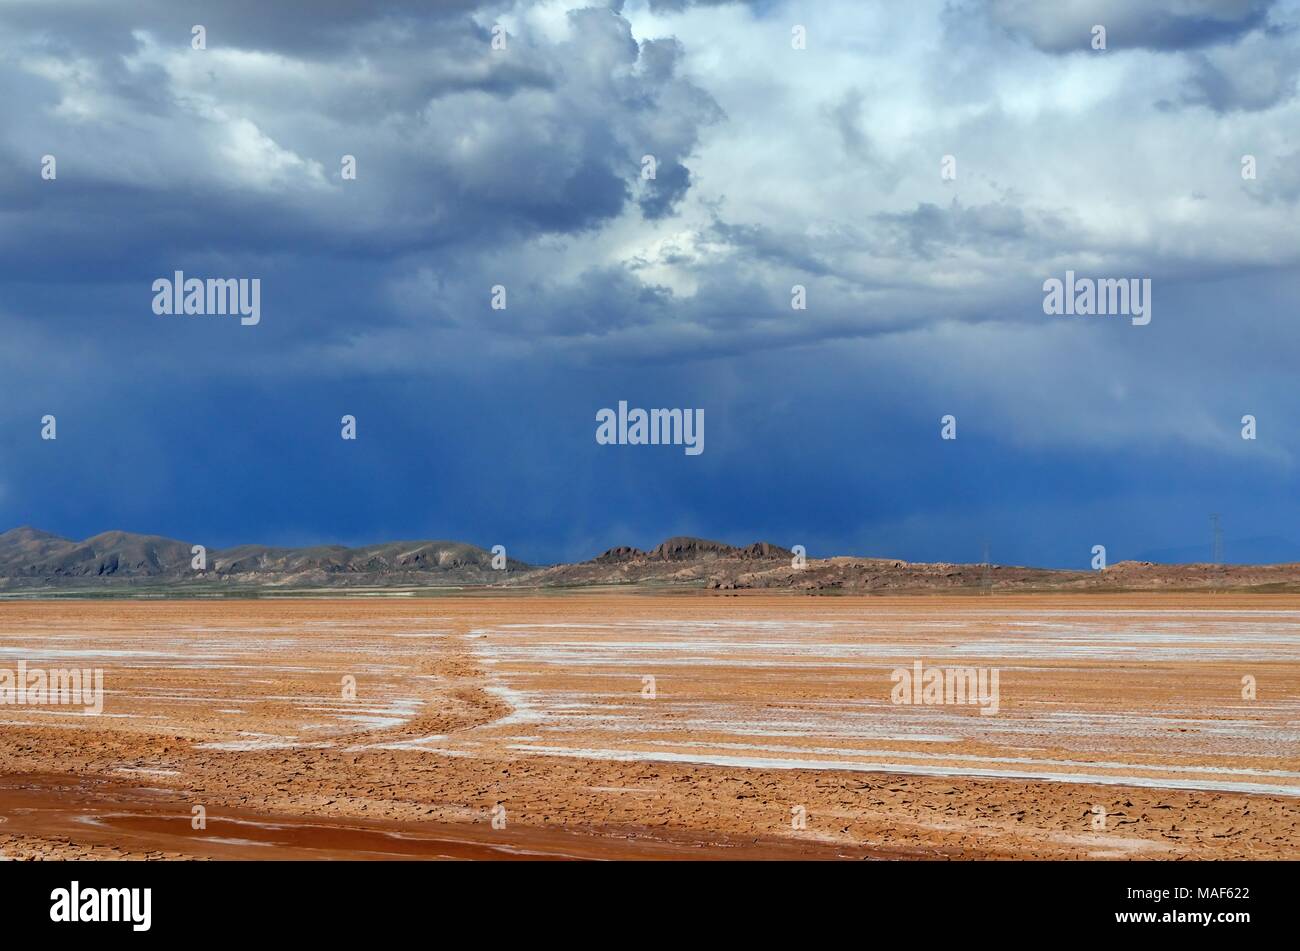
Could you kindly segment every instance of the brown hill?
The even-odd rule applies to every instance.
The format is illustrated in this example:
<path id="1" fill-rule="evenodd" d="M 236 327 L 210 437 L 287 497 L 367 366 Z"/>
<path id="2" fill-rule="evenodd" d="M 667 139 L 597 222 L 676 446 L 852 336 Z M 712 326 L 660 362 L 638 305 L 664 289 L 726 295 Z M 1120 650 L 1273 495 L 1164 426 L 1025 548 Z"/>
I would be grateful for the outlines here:
<path id="1" fill-rule="evenodd" d="M 514 574 L 531 570 L 531 565 L 508 558 L 502 571 L 492 569 L 492 553 L 473 545 L 449 541 L 392 542 L 353 548 L 338 546 L 290 548 L 249 545 L 207 552 L 207 566 L 204 572 L 192 569 L 192 543 L 112 530 L 77 543 L 27 526 L 0 534 L 0 587 L 174 584 L 224 582 L 246 585 L 449 585 L 499 583 Z"/>
<path id="2" fill-rule="evenodd" d="M 0 534 L 0 590 L 130 590 L 147 587 L 184 592 L 198 589 L 239 590 L 272 587 L 305 588 L 509 586 L 516 588 L 631 586 L 727 591 L 792 591 L 810 593 L 942 592 L 1180 590 L 1300 591 L 1300 564 L 1214 566 L 1205 564 L 1166 565 L 1147 562 L 1120 562 L 1102 571 L 1077 571 L 980 564 L 910 563 L 895 559 L 842 557 L 796 560 L 790 550 L 764 541 L 742 547 L 689 536 L 670 537 L 647 551 L 627 545 L 610 549 L 590 561 L 539 568 L 510 558 L 503 570 L 493 570 L 491 551 L 456 541 L 391 542 L 355 547 L 335 545 L 298 548 L 245 545 L 208 552 L 205 572 L 191 569 L 192 543 L 114 530 L 77 542 L 26 526 Z"/>

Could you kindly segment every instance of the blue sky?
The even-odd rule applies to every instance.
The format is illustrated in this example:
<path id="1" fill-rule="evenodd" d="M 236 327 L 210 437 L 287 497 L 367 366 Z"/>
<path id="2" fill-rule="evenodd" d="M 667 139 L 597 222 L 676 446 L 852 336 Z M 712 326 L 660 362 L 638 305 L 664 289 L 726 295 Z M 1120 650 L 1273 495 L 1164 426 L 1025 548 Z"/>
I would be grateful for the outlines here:
<path id="1" fill-rule="evenodd" d="M 447 538 L 507 546 L 512 556 L 536 562 L 585 558 L 617 544 L 649 546 L 674 533 L 920 560 L 978 560 L 1086 567 L 1097 543 L 1119 558 L 1209 558 L 1209 513 L 1222 513 L 1228 560 L 1300 560 L 1296 489 L 1300 161 L 1300 3 L 1263 0 L 712 2 L 225 2 L 0 0 L 0 396 L 0 528 L 29 523 L 75 538 L 116 527 L 223 546 Z M 179 269 L 191 277 L 260 278 L 262 322 L 154 315 L 152 282 Z M 1044 315 L 1042 283 L 1066 273 L 1152 280 L 1153 321 Z M 704 409 L 707 448 L 597 445 L 595 413 L 618 404 Z M 358 440 L 340 439 L 342 415 L 357 417 Z M 43 415 L 57 416 L 58 440 L 40 439 Z M 957 440 L 939 439 L 944 414 L 957 417 Z M 1241 439 L 1242 415 L 1257 417 L 1258 439 Z M 793 285 L 807 288 L 807 310 L 791 310 Z M 492 286 L 507 287 L 507 309 L 490 308 Z M 207 49 L 191 48 L 192 25 L 205 25 Z M 342 155 L 356 156 L 356 180 L 340 176 Z M 41 178 L 43 155 L 56 157 L 57 178 Z M 1090 47 L 1096 24 L 1108 31 L 1105 51 Z M 656 179 L 642 179 L 642 156 L 656 157 Z M 492 50 L 493 26 L 505 28 L 506 49 Z"/>

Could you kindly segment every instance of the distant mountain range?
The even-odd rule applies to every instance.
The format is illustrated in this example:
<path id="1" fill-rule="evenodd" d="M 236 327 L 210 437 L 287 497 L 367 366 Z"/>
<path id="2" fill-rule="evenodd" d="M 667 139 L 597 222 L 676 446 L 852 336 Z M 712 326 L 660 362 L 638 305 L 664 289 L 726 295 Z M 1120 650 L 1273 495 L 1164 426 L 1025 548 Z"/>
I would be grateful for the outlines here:
<path id="1" fill-rule="evenodd" d="M 1255 565 L 1161 564 L 1123 561 L 1102 571 L 1076 571 L 982 564 L 910 563 L 895 559 L 843 557 L 799 560 L 792 550 L 763 541 L 742 547 L 691 537 L 674 537 L 649 550 L 617 546 L 586 562 L 536 567 L 514 559 L 499 559 L 495 568 L 493 552 L 461 541 L 389 542 L 359 547 L 319 546 L 296 548 L 249 545 L 205 551 L 202 569 L 196 569 L 193 543 L 112 530 L 78 542 L 27 526 L 0 533 L 0 591 L 14 594 L 127 592 L 147 589 L 182 594 L 209 591 L 234 594 L 269 589 L 300 591 L 375 588 L 552 588 L 618 586 L 696 588 L 716 591 L 789 590 L 817 593 L 1036 591 L 1234 589 L 1264 591 L 1300 591 L 1300 564 Z"/>
<path id="2" fill-rule="evenodd" d="M 55 585 L 102 585 L 114 583 L 200 583 L 213 580 L 259 584 L 323 584 L 408 579 L 422 583 L 483 583 L 531 569 L 517 560 L 507 559 L 503 571 L 493 571 L 491 552 L 472 545 L 449 541 L 392 542 L 355 548 L 332 546 L 289 548 L 249 545 L 205 551 L 206 570 L 194 570 L 193 544 L 163 537 L 111 531 L 77 542 L 26 526 L 0 534 L 0 583 L 10 586 Z"/>

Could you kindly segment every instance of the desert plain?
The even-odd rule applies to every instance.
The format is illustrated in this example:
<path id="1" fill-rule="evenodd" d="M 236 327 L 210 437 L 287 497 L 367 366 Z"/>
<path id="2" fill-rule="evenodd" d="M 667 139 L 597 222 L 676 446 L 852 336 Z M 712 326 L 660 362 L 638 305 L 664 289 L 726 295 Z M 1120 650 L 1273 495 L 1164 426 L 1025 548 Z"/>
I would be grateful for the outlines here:
<path id="1" fill-rule="evenodd" d="M 0 704 L 0 853 L 5 858 L 486 859 L 1274 859 L 1300 856 L 1300 595 L 1211 593 L 852 596 L 620 592 L 410 595 L 389 591 L 372 596 L 0 601 L 0 667 L 103 669 L 103 710 L 95 716 L 71 706 Z M 926 667 L 998 671 L 996 713 L 975 703 L 899 703 L 894 671 Z"/>

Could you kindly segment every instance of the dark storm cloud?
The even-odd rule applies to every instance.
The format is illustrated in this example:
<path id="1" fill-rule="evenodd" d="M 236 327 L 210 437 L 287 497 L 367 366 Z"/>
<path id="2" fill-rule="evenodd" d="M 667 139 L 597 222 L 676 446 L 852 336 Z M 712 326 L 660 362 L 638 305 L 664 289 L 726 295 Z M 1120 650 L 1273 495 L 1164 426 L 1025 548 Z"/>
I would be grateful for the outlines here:
<path id="1" fill-rule="evenodd" d="M 1300 34 L 1293 28 L 1278 29 L 1253 35 L 1232 46 L 1192 55 L 1192 71 L 1183 101 L 1190 104 L 1206 106 L 1218 113 L 1263 111 L 1293 99 L 1300 83 Z"/>
<path id="2" fill-rule="evenodd" d="M 990 0 L 988 9 L 995 24 L 1026 38 L 1036 47 L 1049 53 L 1089 52 L 1093 25 L 1106 26 L 1108 49 L 1140 48 L 1165 51 L 1195 49 L 1236 39 L 1264 25 L 1277 0 L 1094 0 L 1088 3 L 1078 0 L 1044 3 L 1033 0 Z"/>
<path id="3" fill-rule="evenodd" d="M 832 274 L 831 265 L 819 258 L 816 250 L 808 239 L 796 234 L 776 233 L 772 229 L 757 225 L 731 224 L 716 219 L 711 229 L 713 235 L 735 247 L 742 248 L 756 261 L 779 264 L 791 269 L 812 275 L 825 276 Z"/>
<path id="4" fill-rule="evenodd" d="M 0 273 L 24 282 L 4 295 L 19 320 L 39 298 L 42 275 L 51 282 L 142 281 L 178 268 L 222 267 L 256 274 L 295 258 L 396 260 L 422 251 L 458 255 L 539 236 L 582 233 L 618 216 L 636 200 L 647 218 L 666 216 L 691 187 L 686 162 L 702 127 L 720 117 L 712 98 L 680 75 L 681 46 L 670 39 L 636 43 L 626 21 L 600 8 L 574 11 L 566 38 L 553 42 L 535 34 L 511 38 L 508 51 L 494 55 L 487 32 L 464 16 L 466 4 L 443 5 L 389 37 L 378 27 L 384 17 L 416 13 L 423 5 L 328 4 L 275 10 L 276 22 L 291 24 L 302 16 L 308 37 L 329 34 L 329 24 L 356 34 L 329 59 L 259 58 L 248 49 L 296 53 L 304 47 L 281 44 L 278 32 L 250 35 L 252 18 L 235 16 L 241 31 L 219 37 L 210 29 L 208 51 L 191 51 L 187 32 L 161 42 L 179 12 L 164 4 L 111 12 L 72 4 L 68 32 L 36 29 L 34 7 L 3 8 L 13 25 L 27 24 L 0 76 L 21 102 L 0 134 L 0 160 L 35 173 L 46 151 L 60 161 L 57 184 L 29 175 L 4 177 L 0 190 L 11 224 L 0 237 Z M 355 183 L 339 179 L 340 156 L 356 155 L 359 170 Z M 643 152 L 660 160 L 658 179 L 639 183 Z M 249 48 L 228 49 L 237 38 Z"/>
<path id="5" fill-rule="evenodd" d="M 703 8 L 731 6 L 748 8 L 759 14 L 763 14 L 778 9 L 782 6 L 781 0 L 648 0 L 648 8 L 657 13 L 676 13 L 695 8 Z M 612 5 L 621 10 L 628 5 L 627 0 L 612 0 Z"/>
<path id="6" fill-rule="evenodd" d="M 112 57 L 132 49 L 131 31 L 146 28 L 160 36 L 188 46 L 194 24 L 207 27 L 209 45 L 278 52 L 311 57 L 335 54 L 385 37 L 391 41 L 400 40 L 411 31 L 427 31 L 430 27 L 465 21 L 477 8 L 497 6 L 481 0 L 278 0 L 272 4 L 255 0 L 222 0 L 218 4 L 186 0 L 133 0 L 129 3 L 104 3 L 97 0 L 9 0 L 0 7 L 0 24 L 26 39 L 29 45 L 58 51 L 77 50 Z"/>
<path id="7" fill-rule="evenodd" d="M 439 8 L 439 19 L 425 19 L 379 49 L 377 36 L 352 41 L 357 48 L 376 47 L 360 68 L 347 55 L 325 64 L 220 58 L 227 44 L 210 36 L 208 52 L 188 50 L 187 35 L 156 47 L 159 25 L 138 11 L 107 30 L 109 36 L 127 36 L 125 23 L 150 31 L 148 47 L 136 38 L 114 56 L 105 54 L 98 29 L 81 38 L 75 51 L 105 62 L 101 72 L 68 80 L 67 86 L 92 85 L 96 99 L 86 120 L 49 123 L 61 98 L 58 79 L 9 76 L 32 89 L 31 112 L 11 123 L 3 141 L 8 160 L 33 162 L 30 127 L 40 124 L 51 152 L 64 140 L 70 179 L 109 185 L 129 172 L 124 154 L 169 153 L 176 161 L 139 175 L 140 187 L 154 189 L 159 204 L 180 198 L 221 200 L 241 187 L 236 163 L 222 163 L 210 146 L 239 121 L 257 126 L 233 132 L 267 137 L 267 145 L 320 168 L 288 169 L 276 188 L 287 201 L 273 215 L 281 219 L 295 202 L 304 235 L 318 230 L 330 204 L 338 209 L 330 224 L 350 237 L 386 245 L 405 220 L 421 219 L 427 245 L 506 232 L 582 230 L 619 212 L 631 195 L 624 184 L 636 180 L 643 151 L 657 155 L 666 166 L 664 180 L 645 203 L 658 214 L 680 198 L 690 179 L 682 163 L 697 140 L 699 127 L 718 115 L 709 97 L 676 75 L 680 50 L 671 43 L 635 43 L 625 21 L 598 9 L 571 13 L 572 36 L 561 43 L 515 37 L 508 53 L 492 54 L 486 33 L 463 17 L 447 24 L 455 10 Z M 361 171 L 353 191 L 366 190 L 366 206 L 382 201 L 388 214 L 356 217 L 340 190 L 338 163 L 341 153 L 357 154 Z M 333 4 L 318 10 L 316 17 L 355 25 L 366 5 Z M 114 148 L 84 156 L 85 143 L 103 137 Z"/>
<path id="8" fill-rule="evenodd" d="M 986 253 L 1005 254 L 1010 246 L 1029 241 L 1033 236 L 1024 212 L 1020 207 L 1005 201 L 968 207 L 954 199 L 947 207 L 924 202 L 909 212 L 880 215 L 880 221 L 886 225 L 894 241 L 899 242 L 918 257 L 931 258 L 955 246 L 972 247 Z"/>
<path id="9" fill-rule="evenodd" d="M 1129 5 L 1063 4 L 1051 20 L 1017 4 L 703 3 L 462 3 L 73 3 L 0 3 L 0 168 L 0 380 L 0 519 L 84 535 L 113 526 L 231 542 L 434 536 L 528 542 L 530 560 L 575 556 L 680 530 L 912 557 L 977 556 L 982 538 L 1007 557 L 1067 564 L 1103 530 L 1133 551 L 1182 543 L 1180 514 L 1250 486 L 1236 520 L 1266 522 L 1289 491 L 1297 432 L 1288 410 L 1299 343 L 1288 314 L 1296 295 L 1294 77 L 1280 4 L 1132 4 L 1155 31 L 1130 30 Z M 1155 321 L 1147 328 L 1043 318 L 1041 281 L 1067 268 L 1157 278 Z M 640 405 L 704 407 L 710 447 L 701 459 L 601 451 L 592 438 L 593 411 L 625 397 Z M 262 278 L 264 320 L 255 328 L 151 314 L 150 281 L 172 272 Z M 1097 7 L 1109 8 L 1112 46 L 1143 44 L 1160 53 L 1067 59 L 1040 54 L 1085 43 Z M 1259 413 L 1267 440 L 1244 446 L 1233 427 L 1244 411 Z M 962 421 L 958 448 L 938 443 L 938 418 L 951 411 Z M 32 439 L 43 413 L 60 414 L 58 444 Z M 362 439 L 343 447 L 336 421 L 356 412 Z M 495 16 L 510 23 L 508 52 L 489 50 Z M 790 49 L 789 24 L 808 22 L 810 49 Z M 192 23 L 208 26 L 208 50 L 189 49 Z M 38 177 L 43 154 L 58 156 L 57 182 Z M 508 286 L 510 307 L 492 311 L 488 290 Z M 1245 152 L 1258 156 L 1258 180 L 1238 174 Z M 940 180 L 940 159 L 957 155 L 957 179 Z M 340 179 L 342 155 L 357 157 L 357 180 Z M 791 309 L 793 284 L 807 288 L 808 310 Z"/>

